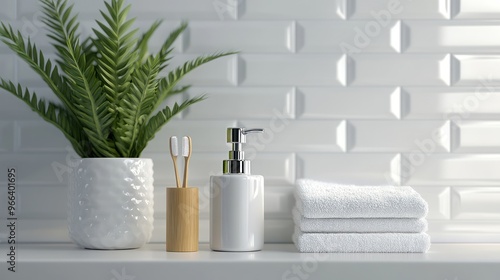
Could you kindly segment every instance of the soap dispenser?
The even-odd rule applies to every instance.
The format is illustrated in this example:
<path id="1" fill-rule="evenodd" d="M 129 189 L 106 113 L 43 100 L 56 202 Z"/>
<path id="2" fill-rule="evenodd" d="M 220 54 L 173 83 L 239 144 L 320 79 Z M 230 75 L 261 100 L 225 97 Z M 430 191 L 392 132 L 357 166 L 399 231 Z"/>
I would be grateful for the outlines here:
<path id="1" fill-rule="evenodd" d="M 245 159 L 242 144 L 246 143 L 246 135 L 249 133 L 263 133 L 262 129 L 227 128 L 227 143 L 231 144 L 232 148 L 229 154 L 229 159 L 223 161 L 223 175 L 211 176 L 210 181 L 210 246 L 212 250 L 219 251 L 257 251 L 262 249 L 264 242 L 264 180 L 263 176 L 257 175 L 251 175 L 250 166 L 250 161 Z"/>

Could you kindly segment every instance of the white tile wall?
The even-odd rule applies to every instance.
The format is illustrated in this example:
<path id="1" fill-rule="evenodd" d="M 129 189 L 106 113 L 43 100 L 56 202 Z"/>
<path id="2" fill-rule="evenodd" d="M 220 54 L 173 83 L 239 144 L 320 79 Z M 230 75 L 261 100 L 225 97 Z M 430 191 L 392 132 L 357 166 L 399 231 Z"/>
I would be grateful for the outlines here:
<path id="1" fill-rule="evenodd" d="M 450 149 L 450 125 L 448 121 L 408 121 L 404 122 L 398 121 L 381 121 L 362 120 L 358 121 L 348 121 L 347 148 L 349 152 L 400 152 L 405 151 L 410 152 L 425 146 L 429 138 L 432 138 L 433 148 L 430 153 L 448 152 Z M 433 137 L 437 132 L 440 137 Z"/>
<path id="2" fill-rule="evenodd" d="M 242 85 L 248 85 L 255 86 L 259 85 L 270 86 L 289 86 L 293 85 L 306 86 L 338 86 L 345 85 L 346 77 L 346 57 L 343 55 L 332 55 L 328 54 L 322 55 L 311 54 L 297 55 L 249 55 L 241 55 L 241 70 L 240 77 Z"/>
<path id="3" fill-rule="evenodd" d="M 492 219 L 500 219 L 500 205 L 498 201 L 500 198 L 500 188 L 496 187 L 458 187 L 453 189 L 452 199 L 453 211 L 453 217 L 456 219 L 483 219 L 487 218 Z"/>
<path id="4" fill-rule="evenodd" d="M 156 218 L 153 242 L 163 242 L 165 234 L 165 188 L 174 182 L 167 142 L 170 135 L 192 135 L 194 143 L 194 154 L 191 163 L 191 185 L 200 187 L 200 241 L 208 241 L 208 177 L 220 173 L 226 153 L 225 128 L 232 126 L 258 126 L 267 129 L 265 135 L 249 137 L 247 155 L 253 159 L 253 173 L 266 176 L 266 242 L 289 242 L 293 227 L 290 212 L 294 202 L 292 192 L 296 179 L 304 177 L 350 183 L 412 185 L 429 204 L 429 231 L 434 241 L 457 242 L 500 241 L 499 191 L 500 145 L 500 50 L 499 29 L 500 3 L 495 0 L 322 0 L 313 1 L 293 0 L 143 0 L 140 4 L 130 0 L 138 29 L 143 30 L 157 17 L 166 20 L 151 41 L 152 50 L 159 48 L 167 34 L 183 20 L 189 20 L 189 28 L 174 45 L 174 56 L 170 68 L 202 54 L 223 50 L 240 50 L 241 54 L 224 58 L 199 68 L 188 75 L 183 83 L 194 85 L 185 96 L 176 96 L 175 100 L 207 93 L 209 98 L 175 117 L 152 141 L 142 156 L 155 159 Z M 13 166 L 18 168 L 20 230 L 19 239 L 23 241 L 67 241 L 65 214 L 65 191 L 68 160 L 72 160 L 68 142 L 57 130 L 42 121 L 16 98 L 2 91 L 0 95 L 0 170 Z M 52 50 L 40 20 L 38 0 L 5 0 L 0 11 L 0 20 L 8 22 L 35 41 L 52 58 Z M 33 88 L 43 99 L 55 100 L 53 95 L 31 69 L 0 43 L 0 77 L 20 82 Z M 104 7 L 102 0 L 75 1 L 75 8 L 80 14 L 83 35 L 89 33 L 99 15 L 96 10 Z M 0 171 L 0 192 L 5 191 L 5 171 Z M 5 217 L 5 201 L 0 193 L 0 218 Z"/>
<path id="5" fill-rule="evenodd" d="M 1 152 L 5 152 L 13 150 L 14 138 L 14 133 L 13 124 L 10 122 L 1 121 L 0 124 L 0 150 Z"/>
<path id="6" fill-rule="evenodd" d="M 406 21 L 404 25 L 406 36 L 402 43 L 408 46 L 402 48 L 407 52 L 443 52 L 466 53 L 491 52 L 495 52 L 500 42 L 500 38 L 491 35 L 500 32 L 500 27 L 496 21 L 476 21 L 472 22 L 456 21 L 430 21 L 426 22 L 414 21 Z"/>
<path id="7" fill-rule="evenodd" d="M 295 47 L 295 29 L 293 21 L 241 21 L 237 22 L 209 21 L 199 21 L 192 23 L 189 27 L 189 38 L 186 51 L 198 53 L 201 52 L 214 52 L 222 50 L 229 49 L 245 52 L 284 53 L 289 53 L 294 51 Z"/>
<path id="8" fill-rule="evenodd" d="M 500 67 L 500 55 L 453 55 L 452 60 L 452 82 L 456 85 L 474 86 L 489 85 L 500 85 L 500 74 L 497 69 Z"/>
<path id="9" fill-rule="evenodd" d="M 360 54 L 354 55 L 348 61 L 348 82 L 352 85 L 369 86 L 400 85 L 404 86 L 427 85 L 439 86 L 440 85 L 449 85 L 450 75 L 450 55 L 444 54 L 421 55 L 423 54 L 413 55 L 408 54 L 398 55 L 381 54 L 377 55 Z"/>
<path id="10" fill-rule="evenodd" d="M 399 154 L 346 154 L 324 153 L 298 153 L 298 171 L 297 178 L 314 178 L 318 180 L 333 181 L 343 183 L 348 183 L 370 185 L 381 184 L 379 185 L 395 184 L 399 184 L 400 158 Z"/>
<path id="11" fill-rule="evenodd" d="M 419 186 L 413 186 L 416 191 L 428 202 L 429 206 L 429 212 L 426 219 L 433 220 L 443 220 L 450 219 L 451 206 L 450 187 L 442 186 L 425 186 L 427 187 Z"/>
<path id="12" fill-rule="evenodd" d="M 16 58 L 11 55 L 7 54 L 0 54 L 0 60 L 1 64 L 0 73 L 1 77 L 7 80 L 13 80 L 17 77 L 15 75 L 16 63 L 15 65 Z"/>
<path id="13" fill-rule="evenodd" d="M 500 2 L 493 0 L 462 0 L 456 2 L 453 11 L 456 19 L 497 19 L 500 15 Z"/>
<path id="14" fill-rule="evenodd" d="M 417 1 L 409 0 L 392 0 L 388 1 L 382 0 L 353 0 L 348 2 L 348 13 L 351 15 L 350 18 L 363 18 L 384 20 L 387 18 L 414 19 L 446 19 L 450 17 L 450 0 L 421 0 Z"/>
<path id="15" fill-rule="evenodd" d="M 2 2 L 2 8 L 0 11 L 0 20 L 4 21 L 5 20 L 12 20 L 16 19 L 16 0 L 6 0 Z"/>
<path id="16" fill-rule="evenodd" d="M 412 185 L 454 185 L 452 186 L 485 185 L 492 186 L 497 185 L 500 178 L 500 173 L 496 171 L 500 160 L 499 154 L 450 154 L 430 155 L 421 150 L 409 154 L 405 154 L 402 160 L 402 170 L 401 174 L 404 183 Z"/>
<path id="17" fill-rule="evenodd" d="M 247 135 L 248 148 L 254 147 L 259 151 L 294 151 L 299 152 L 308 151 L 319 152 L 323 151 L 328 152 L 340 152 L 345 151 L 346 141 L 346 125 L 345 121 L 330 120 L 324 121 L 296 121 L 292 122 L 286 121 L 280 121 L 276 119 L 276 121 L 242 121 L 238 123 L 242 127 L 262 127 L 266 130 L 261 134 Z M 303 134 L 306 130 L 311 137 L 304 137 Z"/>
<path id="18" fill-rule="evenodd" d="M 236 85 L 238 82 L 238 60 L 237 56 L 226 56 L 214 61 L 209 64 L 203 65 L 194 70 L 186 75 L 184 79 L 178 85 L 186 85 L 195 83 L 196 85 L 209 86 L 227 86 Z M 195 59 L 198 55 L 184 55 L 177 55 L 171 59 L 169 66 L 164 71 L 164 73 L 174 68 L 182 65 L 187 61 Z"/>
<path id="19" fill-rule="evenodd" d="M 500 134 L 500 121 L 456 121 L 452 127 L 453 140 L 452 147 L 454 152 L 467 153 L 475 152 L 496 153 L 500 152 L 500 144 L 497 140 Z"/>
<path id="20" fill-rule="evenodd" d="M 383 87 L 378 88 L 366 87 L 351 87 L 343 88 L 321 87 L 300 87 L 297 91 L 297 95 L 296 100 L 298 117 L 302 119 L 319 119 L 323 118 L 334 119 L 396 119 L 400 118 L 401 106 L 400 92 L 399 88 Z"/>
<path id="21" fill-rule="evenodd" d="M 334 52 L 342 52 L 350 46 L 354 46 L 356 43 L 363 42 L 360 34 L 364 33 L 365 27 L 371 22 L 367 21 L 299 21 L 297 24 L 297 49 L 299 52 L 310 53 L 319 52 L 323 53 Z M 401 33 L 399 20 L 387 23 L 387 27 L 380 31 L 379 34 L 370 41 L 363 50 L 369 52 L 384 52 L 395 53 L 400 51 L 400 37 Z M 355 32 L 342 32 L 345 30 L 352 30 Z"/>
<path id="22" fill-rule="evenodd" d="M 241 19 L 262 20 L 289 19 L 342 19 L 346 17 L 346 11 L 345 2 L 342 0 L 319 0 L 313 1 L 291 0 L 276 0 L 271 3 L 265 0 L 235 0 L 226 2 L 229 3 L 228 7 L 235 6 L 243 6 L 243 13 Z M 219 1 L 223 3 L 227 1 Z"/>
<path id="23" fill-rule="evenodd" d="M 457 85 L 473 86 L 476 85 L 500 85 L 500 75 L 497 70 L 500 65 L 500 56 L 496 55 L 453 55 L 452 62 L 452 67 L 453 71 L 452 76 L 452 82 Z"/>
<path id="24" fill-rule="evenodd" d="M 497 107 L 500 106 L 500 91 L 495 87 L 480 84 L 475 87 L 441 87 L 437 88 L 431 87 L 404 87 L 402 94 L 402 114 L 405 119 L 438 119 L 442 120 L 447 119 L 459 121 L 461 120 L 474 119 L 487 120 L 494 119 L 500 119 L 500 112 Z"/>
<path id="25" fill-rule="evenodd" d="M 288 119 L 294 118 L 296 104 L 295 89 L 292 87 L 241 87 L 237 88 L 231 87 L 216 87 L 208 88 L 194 87 L 189 89 L 189 95 L 193 97 L 210 92 L 210 94 L 207 99 L 193 107 L 189 107 L 185 112 L 185 118 L 194 120 L 219 119 L 270 119 L 277 116 Z"/>

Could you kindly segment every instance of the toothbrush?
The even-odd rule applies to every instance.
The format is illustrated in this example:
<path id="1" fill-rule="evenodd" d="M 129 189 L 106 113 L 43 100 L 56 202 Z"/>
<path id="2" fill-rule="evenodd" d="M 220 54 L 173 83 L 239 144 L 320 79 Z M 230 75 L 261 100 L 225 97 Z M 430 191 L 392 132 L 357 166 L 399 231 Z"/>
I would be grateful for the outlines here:
<path id="1" fill-rule="evenodd" d="M 187 188 L 188 174 L 188 166 L 192 151 L 192 142 L 191 137 L 187 136 L 183 136 L 182 151 L 182 156 L 184 157 L 185 161 L 184 171 L 183 188 Z"/>
<path id="2" fill-rule="evenodd" d="M 174 171 L 176 179 L 176 187 L 179 188 L 181 187 L 180 182 L 178 171 L 177 163 L 178 149 L 178 143 L 177 138 L 176 136 L 172 136 L 170 139 L 170 153 L 173 161 Z"/>

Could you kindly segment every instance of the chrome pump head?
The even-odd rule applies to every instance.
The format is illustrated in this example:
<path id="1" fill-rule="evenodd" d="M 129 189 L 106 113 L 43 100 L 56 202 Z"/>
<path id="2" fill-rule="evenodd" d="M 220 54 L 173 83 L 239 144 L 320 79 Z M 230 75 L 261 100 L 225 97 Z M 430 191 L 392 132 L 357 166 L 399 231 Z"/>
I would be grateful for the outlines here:
<path id="1" fill-rule="evenodd" d="M 244 159 L 244 152 L 242 149 L 242 144 L 246 142 L 246 135 L 249 133 L 263 133 L 264 129 L 257 128 L 255 129 L 233 128 L 227 128 L 227 143 L 232 143 L 232 148 L 229 152 L 229 159 L 223 161 L 223 174 L 250 174 L 250 161 Z"/>

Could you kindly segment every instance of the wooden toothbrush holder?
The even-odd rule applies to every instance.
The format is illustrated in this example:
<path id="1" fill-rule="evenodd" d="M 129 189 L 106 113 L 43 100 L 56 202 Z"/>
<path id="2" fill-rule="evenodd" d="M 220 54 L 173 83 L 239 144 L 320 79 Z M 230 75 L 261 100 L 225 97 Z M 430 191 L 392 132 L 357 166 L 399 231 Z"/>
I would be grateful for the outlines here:
<path id="1" fill-rule="evenodd" d="M 198 251 L 199 231 L 199 199 L 198 188 L 194 187 L 189 187 L 187 188 L 167 188 L 166 197 L 167 201 L 166 206 L 167 217 L 166 226 L 166 251 L 171 252 L 194 252 Z"/>

